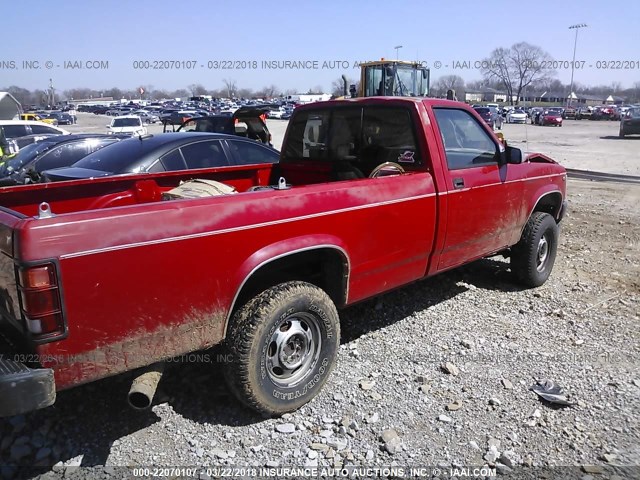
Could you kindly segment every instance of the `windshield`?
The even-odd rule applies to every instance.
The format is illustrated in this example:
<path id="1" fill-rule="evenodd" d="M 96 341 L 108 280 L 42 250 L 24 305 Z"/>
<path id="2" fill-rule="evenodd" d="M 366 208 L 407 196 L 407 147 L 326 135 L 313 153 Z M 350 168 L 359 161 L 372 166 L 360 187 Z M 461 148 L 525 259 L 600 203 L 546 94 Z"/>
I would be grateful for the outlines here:
<path id="1" fill-rule="evenodd" d="M 412 65 L 392 64 L 382 64 L 371 66 L 365 68 L 365 77 L 364 81 L 365 87 L 364 96 L 424 96 L 428 94 L 428 71 L 416 68 Z"/>
<path id="2" fill-rule="evenodd" d="M 486 115 L 491 113 L 491 110 L 488 108 L 475 108 L 476 112 L 477 112 L 481 115 Z"/>
<path id="3" fill-rule="evenodd" d="M 634 118 L 640 118 L 640 108 L 632 108 L 634 109 L 629 109 L 627 113 L 627 116 Z"/>
<path id="4" fill-rule="evenodd" d="M 138 118 L 124 118 L 120 119 L 114 119 L 112 123 L 112 127 L 135 127 L 140 126 L 140 119 Z"/>
<path id="5" fill-rule="evenodd" d="M 40 154 L 50 148 L 55 143 L 49 142 L 37 142 L 28 145 L 20 149 L 18 153 L 7 162 L 0 167 L 0 172 L 3 176 L 19 169 L 34 159 Z"/>

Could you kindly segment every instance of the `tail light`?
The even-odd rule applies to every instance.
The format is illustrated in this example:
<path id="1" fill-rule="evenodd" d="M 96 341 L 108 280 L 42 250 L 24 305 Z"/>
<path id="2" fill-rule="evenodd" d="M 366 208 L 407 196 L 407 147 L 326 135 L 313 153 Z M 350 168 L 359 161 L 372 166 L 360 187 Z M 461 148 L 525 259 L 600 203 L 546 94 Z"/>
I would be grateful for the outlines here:
<path id="1" fill-rule="evenodd" d="M 36 340 L 43 340 L 64 335 L 65 327 L 60 295 L 60 290 L 54 263 L 50 263 L 42 265 L 23 267 L 19 268 L 19 284 L 22 312 L 26 320 L 27 327 Z"/>

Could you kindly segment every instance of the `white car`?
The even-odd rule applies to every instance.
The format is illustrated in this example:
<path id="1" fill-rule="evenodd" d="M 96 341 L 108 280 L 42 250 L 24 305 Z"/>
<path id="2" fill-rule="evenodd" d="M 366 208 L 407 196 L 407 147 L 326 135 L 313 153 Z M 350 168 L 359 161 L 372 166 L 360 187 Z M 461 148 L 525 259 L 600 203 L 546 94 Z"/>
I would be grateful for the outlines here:
<path id="1" fill-rule="evenodd" d="M 286 113 L 284 109 L 280 108 L 282 109 L 277 109 L 269 110 L 268 114 L 268 118 L 275 119 L 282 119 L 283 115 Z"/>
<path id="2" fill-rule="evenodd" d="M 521 109 L 513 109 L 508 112 L 506 118 L 507 123 L 520 123 L 525 124 L 527 119 L 527 115 L 525 111 Z"/>
<path id="3" fill-rule="evenodd" d="M 70 132 L 61 128 L 43 122 L 31 120 L 0 120 L 0 132 L 4 138 L 9 139 L 35 134 L 70 134 Z"/>
<path id="4" fill-rule="evenodd" d="M 131 115 L 114 117 L 110 125 L 107 125 L 107 134 L 128 134 L 132 136 L 141 135 L 147 135 L 147 130 L 143 123 L 142 119 L 139 116 Z"/>

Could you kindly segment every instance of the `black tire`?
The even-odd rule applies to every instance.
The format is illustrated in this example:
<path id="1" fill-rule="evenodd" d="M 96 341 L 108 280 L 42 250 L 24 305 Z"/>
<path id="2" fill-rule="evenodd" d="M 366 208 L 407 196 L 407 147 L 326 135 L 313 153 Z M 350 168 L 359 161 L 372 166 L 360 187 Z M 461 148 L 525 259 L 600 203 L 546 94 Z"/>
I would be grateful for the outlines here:
<path id="1" fill-rule="evenodd" d="M 311 400 L 322 388 L 335 364 L 339 345 L 340 329 L 339 318 L 335 305 L 324 291 L 314 285 L 299 281 L 290 281 L 270 288 L 253 298 L 235 313 L 229 326 L 225 343 L 226 353 L 232 355 L 232 362 L 225 362 L 224 373 L 229 388 L 242 403 L 263 414 L 275 416 L 294 411 Z"/>
<path id="2" fill-rule="evenodd" d="M 511 269 L 520 283 L 528 287 L 537 287 L 545 283 L 552 271 L 556 256 L 558 244 L 559 228 L 554 219 L 550 214 L 543 212 L 534 212 L 529 219 L 522 233 L 520 241 L 512 248 L 511 257 Z"/>

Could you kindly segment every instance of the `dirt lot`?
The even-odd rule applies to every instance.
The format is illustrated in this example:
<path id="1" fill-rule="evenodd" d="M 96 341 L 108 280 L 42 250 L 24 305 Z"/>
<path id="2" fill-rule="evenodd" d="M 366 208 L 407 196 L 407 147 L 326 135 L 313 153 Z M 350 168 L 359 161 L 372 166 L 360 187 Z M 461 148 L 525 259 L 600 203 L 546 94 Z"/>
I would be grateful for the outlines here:
<path id="1" fill-rule="evenodd" d="M 131 377 L 123 375 L 61 393 L 53 408 L 0 421 L 0 478 L 32 477 L 43 473 L 48 478 L 82 478 L 88 475 L 125 477 L 119 466 L 257 467 L 433 466 L 446 472 L 466 466 L 494 465 L 507 478 L 629 478 L 640 477 L 640 186 L 568 181 L 569 212 L 562 225 L 559 252 L 551 279 L 539 289 L 523 290 L 514 285 L 505 259 L 487 259 L 399 290 L 341 312 L 342 340 L 337 367 L 321 394 L 299 411 L 279 419 L 264 419 L 241 407 L 225 388 L 217 365 L 199 360 L 170 365 L 151 412 L 130 411 L 125 401 Z M 504 132 L 514 145 L 528 137 L 529 145 L 569 166 L 638 174 L 637 141 L 600 138 L 615 135 L 616 123 L 568 122 L 563 128 L 505 125 Z M 540 401 L 528 387 L 545 377 L 563 386 L 575 406 L 558 409 Z M 275 139 L 287 123 L 273 120 L 270 124 Z M 458 367 L 457 375 L 446 374 L 440 366 L 447 361 Z M 81 119 L 78 128 L 89 129 L 89 120 Z M 104 117 L 97 121 L 95 128 L 104 128 Z M 608 145 L 616 154 L 604 156 Z"/>

